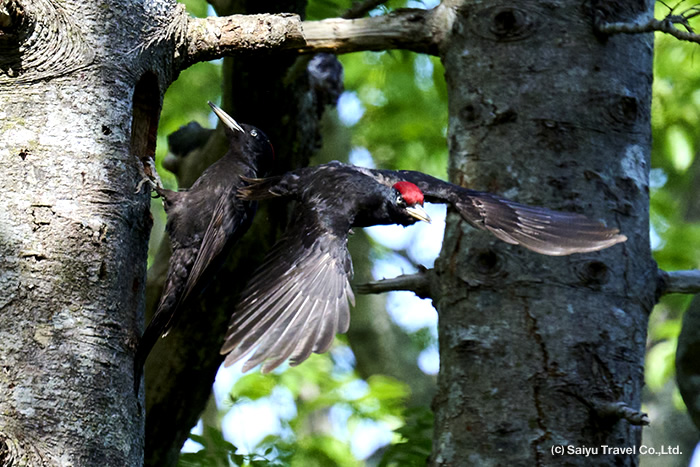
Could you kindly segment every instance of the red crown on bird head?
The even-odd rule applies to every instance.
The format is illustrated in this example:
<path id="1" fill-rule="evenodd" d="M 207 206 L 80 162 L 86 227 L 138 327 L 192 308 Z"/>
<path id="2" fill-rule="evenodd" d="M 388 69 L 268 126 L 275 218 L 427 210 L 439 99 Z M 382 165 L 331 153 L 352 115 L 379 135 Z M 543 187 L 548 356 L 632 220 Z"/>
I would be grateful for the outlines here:
<path id="1" fill-rule="evenodd" d="M 412 206 L 416 204 L 423 205 L 424 201 L 424 196 L 422 192 L 418 186 L 410 182 L 406 181 L 401 181 L 394 184 L 393 186 L 402 196 L 404 200 L 408 205 Z"/>

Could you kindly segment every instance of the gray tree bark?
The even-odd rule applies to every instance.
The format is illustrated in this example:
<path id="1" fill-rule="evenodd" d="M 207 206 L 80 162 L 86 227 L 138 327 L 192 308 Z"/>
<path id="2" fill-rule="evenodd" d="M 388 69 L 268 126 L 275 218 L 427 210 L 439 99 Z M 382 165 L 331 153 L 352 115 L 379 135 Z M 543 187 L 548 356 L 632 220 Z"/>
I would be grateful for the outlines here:
<path id="1" fill-rule="evenodd" d="M 522 202 L 583 213 L 616 226 L 630 238 L 625 244 L 597 253 L 550 259 L 497 241 L 468 227 L 458 216 L 449 214 L 444 246 L 431 285 L 440 315 L 439 341 L 441 357 L 432 466 L 473 465 L 588 465 L 590 459 L 580 455 L 559 456 L 555 446 L 636 446 L 640 439 L 642 416 L 622 417 L 640 409 L 647 317 L 655 302 L 657 270 L 651 256 L 648 235 L 648 180 L 653 39 L 651 35 L 597 37 L 593 27 L 594 14 L 617 21 L 652 12 L 653 2 L 594 2 L 593 9 L 582 8 L 580 2 L 562 0 L 544 6 L 532 0 L 511 5 L 488 1 L 460 2 L 440 53 L 446 70 L 449 98 L 450 179 L 473 188 L 498 192 Z M 600 454 L 595 461 L 607 465 L 637 465 L 636 456 Z"/>
<path id="2" fill-rule="evenodd" d="M 142 415 L 131 383 L 133 353 L 143 316 L 146 246 L 151 224 L 148 189 L 136 190 L 142 177 L 139 160 L 153 155 L 161 92 L 172 78 L 165 56 L 137 54 L 144 34 L 161 21 L 166 2 L 151 1 L 152 10 L 142 8 L 142 2 L 91 2 L 35 0 L 0 2 L 3 20 L 0 29 L 0 109 L 2 124 L 0 147 L 0 358 L 0 465 L 140 465 L 143 455 Z"/>

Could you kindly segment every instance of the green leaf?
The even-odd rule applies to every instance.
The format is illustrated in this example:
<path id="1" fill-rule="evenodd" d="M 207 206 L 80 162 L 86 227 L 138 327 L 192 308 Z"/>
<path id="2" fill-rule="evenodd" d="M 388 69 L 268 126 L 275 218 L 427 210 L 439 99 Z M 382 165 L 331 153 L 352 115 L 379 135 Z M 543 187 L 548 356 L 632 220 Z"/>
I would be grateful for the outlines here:
<path id="1" fill-rule="evenodd" d="M 254 372 L 243 376 L 235 383 L 230 393 L 233 398 L 247 398 L 252 400 L 256 400 L 262 397 L 269 396 L 277 383 L 277 378 L 268 374 L 262 374 L 258 372 Z"/>
<path id="2" fill-rule="evenodd" d="M 434 418 L 432 412 L 426 407 L 418 407 L 407 411 L 405 425 L 394 431 L 401 436 L 399 441 L 389 446 L 385 452 L 378 467 L 400 467 L 425 466 L 432 449 L 433 422 Z"/>
<path id="3" fill-rule="evenodd" d="M 410 388 L 407 384 L 385 375 L 373 375 L 367 380 L 370 389 L 369 396 L 374 397 L 382 401 L 387 401 L 399 399 L 402 400 L 410 396 Z"/>
<path id="4" fill-rule="evenodd" d="M 209 3 L 204 0 L 180 0 L 180 3 L 184 3 L 187 11 L 194 16 L 202 18 L 207 16 Z"/>
<path id="5" fill-rule="evenodd" d="M 693 162 L 695 153 L 693 145 L 686 131 L 680 125 L 672 125 L 667 131 L 667 139 L 668 151 L 675 169 L 679 172 L 685 172 Z"/>
<path id="6" fill-rule="evenodd" d="M 675 373 L 675 352 L 677 343 L 677 339 L 670 339 L 668 340 L 659 342 L 648 351 L 646 359 L 646 365 L 645 380 L 650 389 L 654 391 L 658 391 L 662 389 L 667 380 Z"/>

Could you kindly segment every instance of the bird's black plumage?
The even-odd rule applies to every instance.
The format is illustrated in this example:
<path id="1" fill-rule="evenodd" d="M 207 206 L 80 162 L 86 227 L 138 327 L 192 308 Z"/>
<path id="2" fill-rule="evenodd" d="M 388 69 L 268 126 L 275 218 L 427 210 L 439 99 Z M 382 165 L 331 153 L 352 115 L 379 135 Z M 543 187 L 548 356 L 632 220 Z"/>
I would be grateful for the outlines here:
<path id="1" fill-rule="evenodd" d="M 378 184 L 374 178 L 357 171 L 354 167 L 340 164 L 328 164 L 291 172 L 282 177 L 258 181 L 239 190 L 244 199 L 254 200 L 284 195 L 297 200 L 298 206 L 292 223 L 248 284 L 232 317 L 222 353 L 228 353 L 225 363 L 230 364 L 244 357 L 256 347 L 255 352 L 245 365 L 244 370 L 263 362 L 263 371 L 271 370 L 291 356 L 293 364 L 304 360 L 313 352 L 321 353 L 328 349 L 335 334 L 347 331 L 349 324 L 349 303 L 355 301 L 349 281 L 352 275 L 352 263 L 347 247 L 347 238 L 351 227 L 398 223 L 408 226 L 420 219 L 429 220 L 421 207 L 422 200 L 414 200 L 394 187 Z"/>
<path id="2" fill-rule="evenodd" d="M 469 224 L 477 228 L 488 231 L 498 238 L 510 244 L 517 244 L 541 254 L 553 256 L 558 256 L 597 251 L 625 241 L 627 237 L 619 234 L 619 230 L 608 228 L 604 225 L 581 214 L 551 210 L 546 208 L 530 206 L 512 201 L 494 194 L 468 189 L 419 172 L 403 170 L 397 171 L 356 168 L 360 172 L 370 174 L 380 183 L 388 185 L 401 181 L 410 181 L 420 188 L 428 202 L 451 204 Z"/>
<path id="3" fill-rule="evenodd" d="M 272 146 L 263 132 L 252 126 L 239 124 L 219 108 L 210 103 L 216 114 L 222 121 L 229 144 L 229 150 L 223 157 L 206 169 L 189 189 L 177 192 L 156 188 L 159 195 L 163 198 L 168 220 L 166 227 L 172 245 L 172 254 L 160 302 L 152 319 L 139 343 L 135 359 L 135 383 L 137 390 L 140 383 L 141 370 L 150 351 L 160 337 L 169 331 L 187 299 L 206 285 L 215 271 L 221 266 L 232 246 L 249 227 L 258 204 L 254 201 L 241 199 L 236 193 L 247 183 L 243 179 L 264 176 L 270 168 L 273 157 Z"/>
<path id="4" fill-rule="evenodd" d="M 548 255 L 562 255 L 599 250 L 626 240 L 618 231 L 581 215 L 523 205 L 492 194 L 467 189 L 418 172 L 369 169 L 334 162 L 297 170 L 278 177 L 255 180 L 238 191 L 245 200 L 259 200 L 276 197 L 294 198 L 298 203 L 292 223 L 247 285 L 233 314 L 221 352 L 227 355 L 225 363 L 230 365 L 255 351 L 243 367 L 245 371 L 262 362 L 262 372 L 271 371 L 289 357 L 293 366 L 306 359 L 313 352 L 321 353 L 328 349 L 335 334 L 345 332 L 349 325 L 349 304 L 355 300 L 349 282 L 352 275 L 352 263 L 347 247 L 347 237 L 351 228 L 383 224 L 409 225 L 419 220 L 429 220 L 420 207 L 424 200 L 451 204 L 470 225 L 489 231 L 502 240 Z"/>

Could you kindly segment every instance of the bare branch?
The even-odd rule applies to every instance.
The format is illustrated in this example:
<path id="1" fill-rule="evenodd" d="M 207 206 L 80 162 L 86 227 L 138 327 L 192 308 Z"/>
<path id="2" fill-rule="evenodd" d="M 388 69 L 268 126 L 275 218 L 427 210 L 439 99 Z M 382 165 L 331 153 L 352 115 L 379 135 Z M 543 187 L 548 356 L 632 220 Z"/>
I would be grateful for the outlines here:
<path id="1" fill-rule="evenodd" d="M 640 426 L 644 426 L 649 425 L 650 421 L 648 415 L 645 413 L 630 407 L 624 402 L 619 401 L 617 402 L 609 402 L 594 404 L 594 406 L 600 418 L 607 419 L 611 418 L 627 420 L 631 425 Z"/>
<path id="2" fill-rule="evenodd" d="M 331 19 L 314 22 L 304 22 L 303 29 L 307 44 L 301 50 L 306 53 L 323 51 L 333 53 L 343 53 L 364 50 L 376 50 L 403 49 L 432 54 L 437 53 L 437 46 L 430 22 L 431 16 L 429 11 L 417 10 L 400 10 L 392 14 L 375 17 L 351 20 L 337 19 Z"/>
<path id="3" fill-rule="evenodd" d="M 186 46 L 180 51 L 181 69 L 197 62 L 211 60 L 238 53 L 265 50 L 273 51 L 294 50 L 300 53 L 310 53 L 327 52 L 336 54 L 367 50 L 405 49 L 425 53 L 436 54 L 440 33 L 438 13 L 449 9 L 438 7 L 432 10 L 408 9 L 399 10 L 387 15 L 357 19 L 329 19 L 321 21 L 303 21 L 295 14 L 232 15 L 224 17 L 188 18 Z"/>
<path id="4" fill-rule="evenodd" d="M 415 274 L 403 275 L 389 279 L 385 279 L 356 285 L 354 288 L 356 292 L 363 294 L 375 294 L 393 291 L 411 291 L 421 298 L 431 298 L 429 283 L 429 275 L 432 270 L 424 269 Z"/>
<path id="5" fill-rule="evenodd" d="M 655 32 L 663 32 L 671 35 L 680 40 L 697 43 L 700 43 L 700 35 L 690 32 L 682 31 L 673 26 L 675 23 L 667 19 L 661 20 L 652 19 L 643 23 L 626 23 L 622 22 L 612 23 L 603 23 L 598 26 L 599 31 L 606 34 L 613 34 L 620 33 L 631 34 Z"/>
<path id="6" fill-rule="evenodd" d="M 659 271 L 661 281 L 660 292 L 661 295 L 673 293 L 695 294 L 700 292 L 700 270 L 687 270 L 683 271 L 672 271 L 668 272 L 664 271 Z"/>
<path id="7" fill-rule="evenodd" d="M 680 40 L 698 43 L 700 43 L 700 35 L 695 34 L 688 21 L 700 13 L 696 7 L 692 7 L 678 14 L 673 14 L 674 9 L 678 6 L 671 8 L 664 4 L 670 10 L 668 15 L 664 19 L 660 20 L 653 18 L 641 19 L 631 22 L 622 22 L 608 23 L 599 18 L 596 21 L 596 29 L 600 32 L 608 35 L 620 33 L 629 34 L 633 34 L 655 32 L 662 32 L 673 36 Z M 681 25 L 686 31 L 679 30 L 675 25 Z"/>

